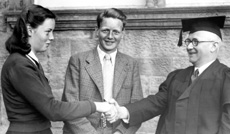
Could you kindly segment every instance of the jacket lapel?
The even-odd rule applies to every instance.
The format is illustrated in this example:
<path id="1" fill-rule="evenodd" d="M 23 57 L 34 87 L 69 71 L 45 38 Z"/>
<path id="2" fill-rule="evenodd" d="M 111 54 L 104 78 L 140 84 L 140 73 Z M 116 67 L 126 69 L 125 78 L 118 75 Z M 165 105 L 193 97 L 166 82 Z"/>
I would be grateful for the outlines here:
<path id="1" fill-rule="evenodd" d="M 97 50 L 98 49 L 94 49 L 91 54 L 90 52 L 88 56 L 86 59 L 87 66 L 86 64 L 85 68 L 89 75 L 92 79 L 98 88 L 100 93 L 103 99 L 104 95 L 102 94 L 104 94 L 103 89 L 103 82 L 102 69 L 99 57 Z"/>
<path id="2" fill-rule="evenodd" d="M 200 78 L 198 77 L 194 82 L 190 84 L 191 85 L 186 88 L 185 89 L 185 90 L 182 94 L 178 99 L 179 100 L 181 100 L 189 97 L 190 95 L 191 90 L 195 87 L 193 86 L 197 86 L 197 80 Z"/>
<path id="3" fill-rule="evenodd" d="M 189 85 L 191 80 L 191 76 L 194 69 L 194 67 L 189 67 L 186 69 L 181 71 L 179 75 L 178 73 L 177 79 L 176 77 L 178 84 L 176 84 L 175 83 L 174 88 L 176 91 L 171 91 L 173 92 L 177 92 L 175 93 L 174 94 L 179 97 L 178 98 L 177 100 L 183 99 L 187 97 L 188 94 L 187 93 L 189 89 L 190 86 Z"/>
<path id="4" fill-rule="evenodd" d="M 114 76 L 113 91 L 113 98 L 116 98 L 119 92 L 120 91 L 123 84 L 123 82 L 125 79 L 127 75 L 127 73 L 129 69 L 129 65 L 127 61 L 122 55 L 118 50 L 118 52 L 116 56 L 116 61 L 114 71 Z"/>
<path id="5" fill-rule="evenodd" d="M 205 79 L 209 77 L 210 73 L 210 71 L 214 69 L 215 67 L 219 62 L 217 59 L 216 61 L 209 66 L 197 79 L 190 84 L 191 85 L 186 88 L 186 89 L 178 99 L 179 100 L 184 99 L 189 97 L 191 93 L 191 90 L 194 90 L 194 93 L 199 94 L 199 93 L 202 88 L 202 82 L 201 84 L 202 79 Z M 191 79 L 191 76 L 194 69 L 190 70 L 190 75 L 188 75 L 189 79 Z"/>

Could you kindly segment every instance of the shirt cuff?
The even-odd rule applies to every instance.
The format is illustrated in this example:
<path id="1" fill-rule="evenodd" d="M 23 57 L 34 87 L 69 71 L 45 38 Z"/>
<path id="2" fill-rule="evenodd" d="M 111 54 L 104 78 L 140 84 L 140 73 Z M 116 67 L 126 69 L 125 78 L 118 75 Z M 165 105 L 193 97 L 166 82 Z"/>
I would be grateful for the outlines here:
<path id="1" fill-rule="evenodd" d="M 124 122 L 124 123 L 129 124 L 130 115 L 126 107 L 121 107 L 122 119 Z"/>

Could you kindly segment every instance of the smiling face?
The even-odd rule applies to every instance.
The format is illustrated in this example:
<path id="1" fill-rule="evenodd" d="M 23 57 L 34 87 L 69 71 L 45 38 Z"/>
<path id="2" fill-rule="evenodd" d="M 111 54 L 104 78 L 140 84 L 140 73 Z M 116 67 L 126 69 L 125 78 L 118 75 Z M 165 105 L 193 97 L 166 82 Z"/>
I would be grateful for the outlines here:
<path id="1" fill-rule="evenodd" d="M 191 42 L 187 47 L 187 50 L 189 58 L 189 61 L 196 66 L 199 67 L 215 59 L 217 55 L 216 51 L 218 46 L 218 43 L 216 41 L 218 40 L 218 36 L 210 32 L 206 31 L 198 31 L 189 35 L 188 39 L 192 40 L 193 39 L 197 39 L 199 41 L 214 41 L 212 42 L 199 42 L 197 46 L 193 46 Z"/>
<path id="2" fill-rule="evenodd" d="M 31 46 L 31 49 L 34 53 L 46 51 L 51 42 L 54 38 L 53 33 L 53 31 L 55 27 L 55 20 L 53 19 L 47 18 L 43 23 L 36 28 L 34 29 L 29 26 L 28 27 L 28 33 L 30 37 L 29 38 L 29 42 Z"/>
<path id="3" fill-rule="evenodd" d="M 117 48 L 122 38 L 124 31 L 122 30 L 123 28 L 123 24 L 121 20 L 112 18 L 103 18 L 103 22 L 102 20 L 100 27 L 97 31 L 97 35 L 99 39 L 99 46 L 101 50 L 107 53 L 111 53 L 115 51 Z"/>

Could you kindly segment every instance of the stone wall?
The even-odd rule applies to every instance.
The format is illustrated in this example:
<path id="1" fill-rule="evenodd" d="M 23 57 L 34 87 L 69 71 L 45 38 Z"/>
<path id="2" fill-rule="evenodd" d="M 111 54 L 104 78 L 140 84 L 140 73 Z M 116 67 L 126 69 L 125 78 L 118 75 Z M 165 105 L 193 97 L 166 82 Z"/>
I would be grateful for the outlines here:
<path id="1" fill-rule="evenodd" d="M 129 23 L 133 24 L 127 28 L 125 37 L 123 39 L 119 47 L 120 51 L 134 57 L 139 61 L 141 78 L 144 96 L 155 94 L 158 90 L 159 84 L 164 81 L 168 73 L 176 69 L 186 67 L 191 64 L 188 62 L 187 55 L 185 47 L 177 47 L 178 37 L 180 30 L 177 25 L 169 27 L 163 24 L 159 28 L 155 23 L 157 20 L 150 22 L 148 18 L 153 19 L 150 17 L 151 13 L 146 14 L 146 13 L 133 12 L 133 14 L 127 17 L 134 19 Z M 95 21 L 82 21 L 82 28 L 77 27 L 81 24 L 74 26 L 68 21 L 74 19 L 69 16 L 61 16 L 59 11 L 56 12 L 60 18 L 57 22 L 57 31 L 54 32 L 55 40 L 46 52 L 40 54 L 39 58 L 52 87 L 54 95 L 59 100 L 63 91 L 64 81 L 64 77 L 69 58 L 72 54 L 92 49 L 96 46 L 97 40 L 94 36 L 94 32 L 93 28 Z M 5 7 L 4 5 L 0 12 L 0 41 L 0 70 L 8 54 L 5 49 L 4 42 L 11 33 L 12 26 L 10 20 L 9 21 L 5 19 L 2 13 Z M 230 66 L 230 45 L 230 37 L 229 20 L 228 22 L 228 26 L 223 32 L 223 36 L 224 44 L 219 57 L 220 61 Z M 158 118 L 157 117 L 142 124 L 142 127 L 139 129 L 138 134 L 154 134 Z M 8 127 L 8 123 L 0 90 L 0 134 L 4 133 Z M 61 134 L 62 122 L 52 122 L 54 134 Z M 161 10 L 161 15 L 155 15 L 155 17 L 170 18 L 169 13 L 170 13 L 169 9 L 167 15 Z M 203 16 L 211 14 L 201 12 L 203 13 L 191 13 L 194 16 L 198 16 L 202 14 Z M 179 21 L 182 15 L 174 12 L 174 17 Z M 224 14 L 228 11 L 223 11 L 219 12 L 215 10 L 213 14 Z M 132 22 L 141 17 L 141 22 L 138 21 L 134 23 Z M 7 4 L 4 0 L 0 0 L 0 6 L 3 3 Z M 64 26 L 72 27 L 72 30 L 64 27 Z M 86 27 L 84 30 L 84 25 L 89 25 L 90 28 Z M 155 11 L 159 13 L 159 10 L 153 10 L 153 15 Z M 61 23 L 61 20 L 66 20 L 65 23 Z M 74 21 L 77 23 L 80 17 Z M 230 17 L 229 11 L 226 15 Z M 125 10 L 129 14 L 130 10 Z M 95 20 L 95 16 L 90 20 Z M 147 21 L 142 21 L 144 17 Z M 92 25 L 88 24 L 92 22 Z M 7 22 L 7 25 L 4 23 Z"/>
<path id="2" fill-rule="evenodd" d="M 2 13 L 3 12 L 5 11 L 8 5 L 8 1 L 6 0 L 0 0 L 0 41 L 1 39 L 0 44 L 0 69 L 1 69 L 4 62 L 8 54 L 5 49 L 4 44 L 4 42 L 7 38 L 10 33 L 11 32 L 6 32 L 6 26 L 4 17 Z M 0 134 L 3 134 L 5 131 L 7 127 L 8 123 L 6 120 L 6 118 L 4 106 L 2 99 L 2 92 L 0 87 Z M 1 71 L 0 73 L 1 75 Z M 1 82 L 0 84 L 1 86 Z"/>

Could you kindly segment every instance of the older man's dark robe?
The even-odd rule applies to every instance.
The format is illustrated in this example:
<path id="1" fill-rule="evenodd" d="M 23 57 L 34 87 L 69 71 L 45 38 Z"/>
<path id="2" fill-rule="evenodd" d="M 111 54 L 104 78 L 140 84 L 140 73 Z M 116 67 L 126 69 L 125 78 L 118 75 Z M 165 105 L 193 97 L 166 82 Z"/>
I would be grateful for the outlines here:
<path id="1" fill-rule="evenodd" d="M 195 81 L 191 82 L 191 77 L 194 67 L 189 67 L 185 69 L 175 71 L 169 74 L 166 80 L 160 85 L 159 92 L 155 95 L 151 95 L 144 99 L 136 103 L 131 104 L 126 106 L 130 114 L 129 125 L 134 125 L 152 118 L 156 116 L 161 115 L 160 119 L 158 123 L 156 134 L 230 134 L 230 76 L 230 69 L 217 60 L 209 66 Z"/>

